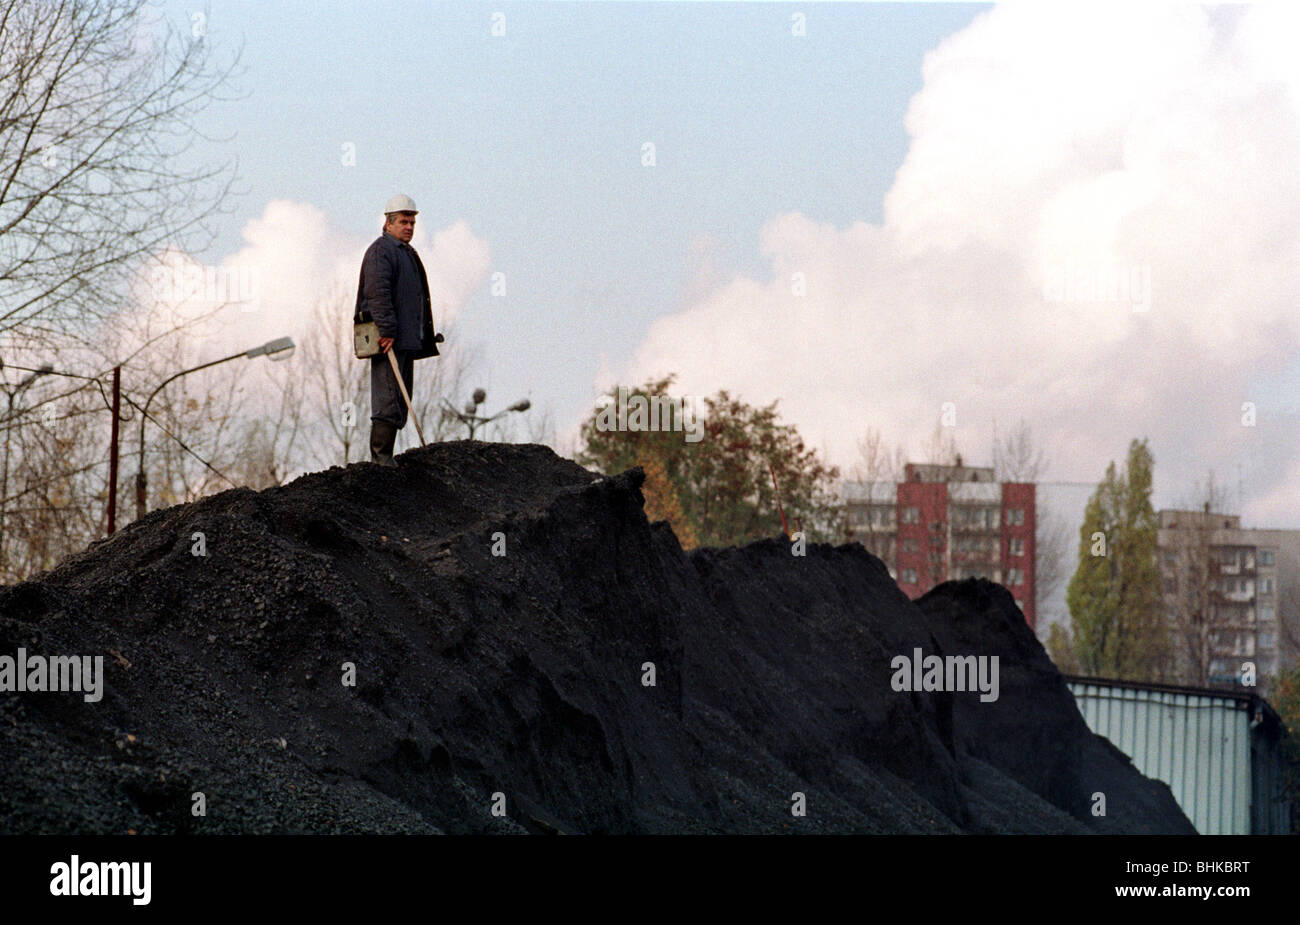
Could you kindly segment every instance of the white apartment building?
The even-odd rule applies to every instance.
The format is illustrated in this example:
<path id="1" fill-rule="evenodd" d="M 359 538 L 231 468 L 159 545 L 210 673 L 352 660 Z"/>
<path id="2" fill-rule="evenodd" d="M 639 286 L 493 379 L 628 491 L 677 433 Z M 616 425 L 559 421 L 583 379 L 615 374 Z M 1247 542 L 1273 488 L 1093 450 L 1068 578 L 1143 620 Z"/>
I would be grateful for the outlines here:
<path id="1" fill-rule="evenodd" d="M 1176 638 L 1179 672 L 1185 683 L 1212 686 L 1237 685 L 1245 663 L 1254 664 L 1258 679 L 1258 693 L 1267 697 L 1267 678 L 1292 665 L 1295 655 L 1286 644 L 1282 624 L 1300 628 L 1300 530 L 1242 529 L 1239 516 L 1206 511 L 1160 510 L 1158 544 L 1164 599 L 1172 628 L 1185 630 L 1198 618 L 1208 623 L 1205 636 L 1207 647 L 1201 661 L 1208 659 L 1208 672 L 1194 658 L 1195 645 Z"/>

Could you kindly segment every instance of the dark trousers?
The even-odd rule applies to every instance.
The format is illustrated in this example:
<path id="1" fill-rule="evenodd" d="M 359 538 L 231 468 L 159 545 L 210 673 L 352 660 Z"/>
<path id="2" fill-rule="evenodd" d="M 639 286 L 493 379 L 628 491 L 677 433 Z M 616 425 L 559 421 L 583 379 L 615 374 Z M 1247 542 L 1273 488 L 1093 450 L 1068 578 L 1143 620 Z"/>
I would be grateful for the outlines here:
<path id="1" fill-rule="evenodd" d="M 371 357 L 371 421 L 385 421 L 400 429 L 404 427 L 408 414 L 406 404 L 400 392 L 388 356 L 382 353 Z M 413 393 L 413 351 L 392 350 L 396 357 L 408 395 Z"/>

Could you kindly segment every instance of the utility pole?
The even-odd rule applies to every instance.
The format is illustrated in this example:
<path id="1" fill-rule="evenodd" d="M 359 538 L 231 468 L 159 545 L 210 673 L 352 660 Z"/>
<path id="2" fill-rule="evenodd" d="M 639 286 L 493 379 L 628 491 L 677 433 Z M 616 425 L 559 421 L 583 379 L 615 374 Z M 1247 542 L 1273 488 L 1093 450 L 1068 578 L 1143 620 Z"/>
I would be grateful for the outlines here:
<path id="1" fill-rule="evenodd" d="M 121 365 L 114 367 L 113 374 L 112 399 L 112 420 L 110 450 L 110 462 L 107 535 L 112 535 L 115 531 L 118 474 L 119 442 L 120 386 Z"/>

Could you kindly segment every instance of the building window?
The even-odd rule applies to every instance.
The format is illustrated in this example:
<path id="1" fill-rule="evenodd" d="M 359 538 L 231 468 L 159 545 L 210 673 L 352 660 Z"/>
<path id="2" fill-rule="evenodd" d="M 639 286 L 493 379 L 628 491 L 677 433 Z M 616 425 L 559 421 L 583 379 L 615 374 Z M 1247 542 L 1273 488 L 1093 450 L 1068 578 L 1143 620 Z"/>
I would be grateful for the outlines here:
<path id="1" fill-rule="evenodd" d="M 1271 550 L 1261 550 L 1259 555 L 1260 557 L 1260 565 L 1265 566 L 1270 566 L 1274 565 L 1274 559 L 1275 553 Z"/>
<path id="2" fill-rule="evenodd" d="M 1170 578 L 1166 578 L 1163 583 L 1164 587 L 1164 594 L 1176 594 L 1177 588 L 1175 579 Z"/>
<path id="3" fill-rule="evenodd" d="M 1024 543 L 1023 538 L 1019 537 L 1011 538 L 1010 545 L 1010 554 L 1013 556 L 1022 556 L 1024 553 Z"/>
<path id="4" fill-rule="evenodd" d="M 1024 509 L 1008 509 L 1006 513 L 1006 523 L 1009 525 L 1023 525 L 1024 521 Z"/>
<path id="5" fill-rule="evenodd" d="M 1174 566 L 1176 563 L 1176 554 L 1171 551 L 1165 551 L 1163 554 L 1164 563 L 1168 566 Z"/>
<path id="6" fill-rule="evenodd" d="M 908 537 L 903 539 L 902 546 L 903 551 L 908 552 L 916 552 L 918 549 L 918 545 L 915 538 Z"/>
<path id="7" fill-rule="evenodd" d="M 1276 637 L 1274 633 L 1270 632 L 1262 632 L 1259 637 L 1259 644 L 1261 649 L 1271 649 L 1275 647 L 1276 643 Z"/>
<path id="8" fill-rule="evenodd" d="M 1272 594 L 1274 590 L 1274 580 L 1271 578 L 1260 578 L 1259 588 L 1260 594 Z"/>
<path id="9" fill-rule="evenodd" d="M 919 523 L 919 508 L 915 506 L 902 507 L 900 518 L 901 522 L 905 524 L 915 524 Z"/>
<path id="10" fill-rule="evenodd" d="M 1013 568 L 1008 570 L 1008 584 L 1012 586 L 1019 586 L 1023 584 L 1023 572 L 1021 569 Z"/>
<path id="11" fill-rule="evenodd" d="M 917 584 L 917 573 L 915 568 L 907 568 L 902 570 L 902 583 L 909 584 Z"/>
<path id="12" fill-rule="evenodd" d="M 1260 622 L 1272 622 L 1274 619 L 1275 613 L 1273 605 L 1261 605 L 1259 610 Z"/>

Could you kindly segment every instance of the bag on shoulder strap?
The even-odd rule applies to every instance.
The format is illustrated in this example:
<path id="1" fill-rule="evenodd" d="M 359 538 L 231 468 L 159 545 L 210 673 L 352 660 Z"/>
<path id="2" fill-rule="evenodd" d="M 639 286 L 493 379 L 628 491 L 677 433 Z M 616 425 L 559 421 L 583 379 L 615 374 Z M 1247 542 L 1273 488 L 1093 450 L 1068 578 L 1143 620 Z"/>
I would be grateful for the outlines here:
<path id="1" fill-rule="evenodd" d="M 380 335 L 377 323 L 372 320 L 368 312 L 360 311 L 354 317 L 354 348 L 356 357 L 360 359 L 377 355 L 381 352 L 379 342 Z"/>
<path id="2" fill-rule="evenodd" d="M 354 316 L 354 349 L 355 355 L 359 360 L 377 355 L 381 352 L 379 342 L 380 335 L 377 324 L 372 318 L 369 312 L 362 309 L 362 294 L 364 283 L 364 264 L 359 274 L 358 285 L 358 294 Z"/>

